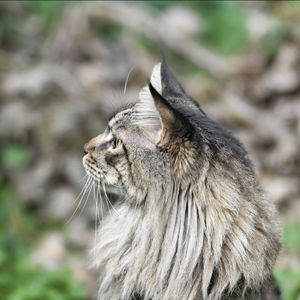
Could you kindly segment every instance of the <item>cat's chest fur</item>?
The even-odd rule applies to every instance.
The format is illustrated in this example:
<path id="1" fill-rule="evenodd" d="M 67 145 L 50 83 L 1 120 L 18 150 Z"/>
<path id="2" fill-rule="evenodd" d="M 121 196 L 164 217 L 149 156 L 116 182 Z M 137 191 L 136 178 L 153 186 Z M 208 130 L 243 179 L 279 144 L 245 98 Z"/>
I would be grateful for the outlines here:
<path id="1" fill-rule="evenodd" d="M 240 285 L 236 289 L 236 293 L 241 293 L 243 289 L 241 278 L 255 272 L 254 278 L 245 279 L 259 282 L 266 275 L 260 271 L 262 266 L 267 263 L 264 251 L 270 251 L 265 248 L 268 241 L 263 242 L 265 236 L 261 233 L 261 229 L 257 231 L 253 230 L 254 224 L 255 207 L 246 202 L 242 203 L 236 199 L 239 206 L 226 204 L 226 198 L 238 197 L 234 188 L 228 189 L 228 193 L 218 194 L 218 189 L 216 185 L 212 188 L 203 186 L 196 192 L 189 186 L 185 188 L 175 187 L 165 193 L 159 201 L 152 199 L 150 194 L 147 199 L 152 205 L 136 207 L 124 203 L 118 208 L 117 213 L 107 216 L 99 230 L 99 240 L 94 251 L 94 264 L 101 272 L 101 286 L 99 292 L 99 299 L 121 299 L 131 299 L 132 295 L 139 295 L 146 299 L 237 299 L 232 296 L 224 296 L 224 289 Z M 256 240 L 261 248 L 251 244 L 251 240 Z M 168 194 L 170 198 L 164 198 Z"/>

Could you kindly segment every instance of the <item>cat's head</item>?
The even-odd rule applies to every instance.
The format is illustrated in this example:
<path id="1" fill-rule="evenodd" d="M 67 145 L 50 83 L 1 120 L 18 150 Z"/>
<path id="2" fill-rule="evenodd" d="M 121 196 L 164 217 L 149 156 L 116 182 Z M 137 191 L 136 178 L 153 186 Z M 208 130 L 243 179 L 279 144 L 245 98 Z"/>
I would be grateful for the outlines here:
<path id="1" fill-rule="evenodd" d="M 205 117 L 196 101 L 186 94 L 172 72 L 164 61 L 154 67 L 149 84 L 141 90 L 138 102 L 122 109 L 111 118 L 104 132 L 91 140 L 84 146 L 86 154 L 83 159 L 83 163 L 86 170 L 95 180 L 108 184 L 122 186 L 128 194 L 132 196 L 140 194 L 142 198 L 151 186 L 155 186 L 155 183 L 166 184 L 172 179 L 182 184 L 195 178 L 195 172 L 199 171 L 199 150 L 202 146 L 199 137 L 198 122 Z"/>

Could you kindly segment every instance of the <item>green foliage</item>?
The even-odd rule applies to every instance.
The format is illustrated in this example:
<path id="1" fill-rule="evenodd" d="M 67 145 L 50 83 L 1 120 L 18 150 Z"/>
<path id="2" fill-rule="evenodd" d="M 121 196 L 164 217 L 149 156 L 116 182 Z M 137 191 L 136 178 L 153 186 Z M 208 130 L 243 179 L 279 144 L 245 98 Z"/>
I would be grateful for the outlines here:
<path id="1" fill-rule="evenodd" d="M 61 272 L 48 271 L 41 268 L 32 268 L 27 265 L 26 260 L 27 251 L 24 247 L 16 241 L 14 237 L 8 234 L 4 235 L 1 232 L 0 239 L 0 288 L 2 299 L 13 300 L 43 300 L 84 299 L 85 295 L 84 287 L 74 282 L 69 271 L 59 271 Z"/>
<path id="2" fill-rule="evenodd" d="M 282 44 L 282 43 L 289 33 L 291 28 L 291 24 L 282 21 L 274 27 L 264 40 L 262 46 L 262 50 L 265 55 L 270 56 L 275 55 Z"/>
<path id="3" fill-rule="evenodd" d="M 32 0 L 34 1 L 26 1 L 25 3 L 26 7 L 29 11 L 30 15 L 34 15 L 38 16 L 44 20 L 45 24 L 44 29 L 42 33 L 46 36 L 53 28 L 58 23 L 64 3 L 63 1 L 36 1 Z"/>
<path id="4" fill-rule="evenodd" d="M 4 165 L 8 167 L 22 167 L 28 164 L 28 163 L 30 159 L 30 153 L 28 149 L 24 146 L 20 144 L 9 144 L 5 146 L 4 147 L 2 153 L 2 160 Z"/>
<path id="5" fill-rule="evenodd" d="M 202 42 L 207 45 L 224 54 L 234 54 L 244 49 L 248 41 L 248 33 L 245 22 L 245 14 L 239 3 L 227 1 L 214 1 L 210 2 L 199 2 L 196 7 L 204 19 L 205 23 L 204 32 L 199 37 Z"/>
<path id="6" fill-rule="evenodd" d="M 287 249 L 298 250 L 300 253 L 300 224 L 296 223 L 290 223 L 292 224 L 288 224 L 285 226 L 283 240 L 284 238 L 284 244 Z"/>
<path id="7" fill-rule="evenodd" d="M 27 1 L 27 4 L 32 13 L 38 14 L 50 22 L 55 20 L 59 18 L 61 9 L 64 2 L 60 1 Z"/>
<path id="8" fill-rule="evenodd" d="M 5 6 L 0 6 L 0 38 L 2 43 L 7 44 L 13 44 L 19 41 L 19 39 L 26 38 L 24 30 L 29 19 L 35 16 L 39 17 L 44 22 L 39 26 L 41 26 L 39 34 L 43 36 L 47 35 L 51 30 L 56 23 L 57 25 L 64 3 L 63 1 L 25 1 L 18 4 L 18 9 L 13 9 L 16 3 L 12 3 L 11 9 L 9 5 Z"/>
<path id="9" fill-rule="evenodd" d="M 280 269 L 275 269 L 274 274 L 281 288 L 284 300 L 297 300 L 300 294 L 300 270 Z M 296 253 L 300 254 L 300 223 L 292 223 L 286 225 L 284 229 L 283 240 L 284 247 L 284 251 L 286 251 L 289 253 Z"/>
<path id="10" fill-rule="evenodd" d="M 300 271 L 296 271 L 284 270 L 275 269 L 274 274 L 281 288 L 282 294 L 284 300 L 297 300 L 299 295 L 300 295 Z"/>
<path id="11" fill-rule="evenodd" d="M 151 7 L 156 10 L 163 10 L 171 6 L 172 6 L 176 5 L 181 4 L 185 1 L 160 1 L 154 0 L 150 1 L 146 1 L 141 3 Z"/>
<path id="12" fill-rule="evenodd" d="M 122 34 L 123 33 L 123 29 L 120 25 L 113 23 L 106 23 L 108 24 L 94 25 L 94 27 L 95 29 L 98 35 L 98 36 L 108 38 L 111 40 L 118 40 Z"/>
<path id="13" fill-rule="evenodd" d="M 248 41 L 248 33 L 245 21 L 245 13 L 240 3 L 232 1 L 148 1 L 144 3 L 156 10 L 161 10 L 175 5 L 182 6 L 186 6 L 190 8 L 204 20 L 204 31 L 195 36 L 196 40 L 224 54 L 229 55 L 237 53 L 244 49 Z"/>
<path id="14" fill-rule="evenodd" d="M 289 4 L 294 7 L 299 8 L 300 4 L 300 1 L 298 0 L 288 0 Z"/>
<path id="15" fill-rule="evenodd" d="M 18 38 L 20 34 L 22 26 L 23 26 L 23 21 L 16 17 L 0 7 L 0 35 L 2 40 L 14 40 Z"/>
<path id="16" fill-rule="evenodd" d="M 11 187 L 0 177 L 0 278 L 0 289 L 1 299 L 12 300 L 62 300 L 64 299 L 77 300 L 86 298 L 86 293 L 82 285 L 73 280 L 70 271 L 66 270 L 58 271 L 50 271 L 40 268 L 31 268 L 27 262 L 28 253 L 30 252 L 30 241 L 37 235 L 35 218 L 27 212 L 23 211 L 18 201 L 17 196 Z"/>

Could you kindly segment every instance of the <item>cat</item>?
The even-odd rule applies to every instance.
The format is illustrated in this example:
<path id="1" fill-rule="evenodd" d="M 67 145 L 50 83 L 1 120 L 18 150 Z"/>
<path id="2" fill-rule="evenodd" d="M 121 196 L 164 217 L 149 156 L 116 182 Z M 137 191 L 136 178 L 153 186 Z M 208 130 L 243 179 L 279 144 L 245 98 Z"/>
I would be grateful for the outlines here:
<path id="1" fill-rule="evenodd" d="M 87 173 L 98 183 L 121 186 L 126 198 L 115 207 L 116 213 L 107 215 L 100 224 L 98 241 L 93 251 L 93 265 L 100 273 L 98 299 L 104 300 L 119 299 L 205 300 L 218 299 L 280 299 L 280 293 L 271 272 L 280 249 L 280 228 L 275 207 L 263 194 L 246 151 L 237 139 L 206 115 L 195 100 L 185 92 L 164 59 L 154 67 L 149 84 L 141 90 L 138 101 L 118 111 L 109 121 L 105 132 L 89 141 L 84 147 L 83 165 Z"/>

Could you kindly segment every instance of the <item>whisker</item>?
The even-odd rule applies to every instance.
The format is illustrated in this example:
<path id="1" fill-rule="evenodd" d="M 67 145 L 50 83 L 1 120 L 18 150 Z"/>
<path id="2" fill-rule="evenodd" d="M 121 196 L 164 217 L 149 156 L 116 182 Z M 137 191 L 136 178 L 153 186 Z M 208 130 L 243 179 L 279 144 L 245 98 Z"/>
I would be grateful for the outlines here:
<path id="1" fill-rule="evenodd" d="M 94 241 L 96 245 L 97 241 L 97 236 L 98 220 L 98 200 L 96 196 L 96 186 L 97 188 L 96 182 L 93 182 L 93 193 L 95 204 L 95 234 Z"/>
<path id="2" fill-rule="evenodd" d="M 112 217 L 112 214 L 109 203 L 110 203 L 108 200 L 108 198 L 106 194 L 106 191 L 104 187 L 104 183 L 103 182 L 101 186 L 102 190 L 103 194 L 104 194 L 104 198 L 107 208 L 108 211 L 111 217 Z"/>
<path id="3" fill-rule="evenodd" d="M 83 177 L 78 181 L 79 183 L 85 180 L 85 179 L 90 175 L 86 173 L 84 176 L 85 177 Z"/>
<path id="4" fill-rule="evenodd" d="M 88 201 L 91 191 L 93 187 L 93 184 L 94 180 L 92 180 L 91 183 L 88 188 L 89 189 L 88 194 L 85 201 L 84 202 L 83 206 L 78 216 L 78 217 L 81 216 L 82 213 Z"/>
<path id="5" fill-rule="evenodd" d="M 95 195 L 96 207 L 96 225 L 97 227 L 100 222 L 99 210 L 98 203 L 98 188 L 97 190 L 98 186 L 96 181 L 94 184 Z"/>
<path id="6" fill-rule="evenodd" d="M 84 196 L 86 193 L 87 189 L 90 184 L 92 180 L 92 178 L 88 173 L 87 175 L 89 176 L 84 186 L 81 191 L 77 197 L 74 201 L 75 204 L 79 198 L 80 199 L 74 211 L 70 217 L 67 221 L 66 224 L 69 224 L 72 219 L 78 210 L 80 206 Z"/>
<path id="7" fill-rule="evenodd" d="M 104 216 L 103 202 L 101 192 L 100 184 L 101 183 L 97 182 L 97 189 L 98 197 L 100 202 L 101 208 L 101 216 L 102 216 L 101 220 L 103 220 Z M 100 217 L 99 215 L 99 219 L 100 221 Z M 101 229 L 102 231 L 102 226 Z"/>
<path id="8" fill-rule="evenodd" d="M 85 190 L 89 184 L 92 178 L 91 177 L 89 174 L 86 174 L 86 176 L 89 176 L 86 182 L 81 191 L 77 197 L 74 201 L 74 203 L 78 200 L 81 195 Z"/>
<path id="9" fill-rule="evenodd" d="M 111 207 L 116 213 L 119 217 L 119 214 L 117 210 L 115 209 L 107 195 L 104 183 L 102 186 L 104 191 L 104 194 L 107 200 Z"/>

